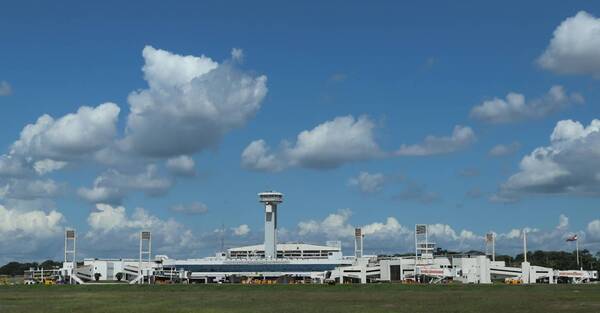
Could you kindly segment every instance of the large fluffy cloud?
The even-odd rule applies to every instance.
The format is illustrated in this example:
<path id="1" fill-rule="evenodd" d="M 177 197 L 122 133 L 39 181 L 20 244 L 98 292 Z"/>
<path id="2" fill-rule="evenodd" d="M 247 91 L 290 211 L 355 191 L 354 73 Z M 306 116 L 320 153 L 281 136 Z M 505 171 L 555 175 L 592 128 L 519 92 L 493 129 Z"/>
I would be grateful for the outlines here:
<path id="1" fill-rule="evenodd" d="M 119 203 L 131 192 L 142 192 L 148 196 L 164 195 L 174 182 L 172 178 L 159 175 L 160 169 L 153 164 L 164 164 L 166 169 L 174 176 L 193 176 L 196 172 L 191 153 L 215 146 L 224 134 L 230 130 L 241 126 L 256 113 L 267 92 L 266 77 L 247 73 L 238 68 L 244 57 L 241 49 L 233 49 L 232 59 L 219 64 L 207 57 L 183 56 L 150 47 L 143 49 L 144 61 L 143 72 L 149 88 L 132 92 L 129 96 L 130 112 L 121 137 L 117 128 L 120 109 L 115 103 L 105 103 L 95 107 L 82 106 L 72 113 L 59 117 L 44 114 L 34 122 L 24 127 L 19 137 L 5 154 L 0 154 L 0 199 L 2 203 L 18 204 L 19 208 L 39 213 L 38 207 L 53 207 L 53 199 L 62 192 L 64 185 L 42 176 L 68 167 L 73 169 L 87 166 L 94 162 L 103 173 L 97 177 L 90 188 L 79 188 L 78 195 L 93 203 Z M 185 213 L 201 213 L 206 211 L 206 206 L 197 204 L 176 207 Z M 144 219 L 154 222 L 156 218 L 137 212 L 131 217 L 124 217 L 128 221 Z M 168 220 L 151 224 L 174 228 L 182 228 Z M 104 210 L 99 208 L 94 217 L 105 211 L 115 213 L 115 221 L 119 221 L 118 210 Z M 116 224 L 117 229 L 134 229 L 131 224 Z M 5 94 L 9 92 L 10 84 L 2 82 L 0 86 Z"/>
<path id="2" fill-rule="evenodd" d="M 365 236 L 372 236 L 383 239 L 388 238 L 404 236 L 411 234 L 411 231 L 406 227 L 400 224 L 396 218 L 392 217 L 388 217 L 385 222 L 375 222 L 361 226 L 362 232 Z"/>
<path id="3" fill-rule="evenodd" d="M 94 152 L 110 144 L 116 135 L 116 124 L 120 109 L 115 103 L 105 103 L 94 108 L 85 106 L 79 108 L 76 113 L 68 114 L 56 120 L 48 115 L 43 115 L 33 124 L 27 125 L 22 131 L 20 137 L 11 147 L 11 154 L 42 159 L 67 160 Z"/>
<path id="4" fill-rule="evenodd" d="M 155 157 L 169 157 L 193 153 L 216 145 L 220 139 L 226 132 L 244 125 L 258 110 L 267 92 L 266 76 L 253 76 L 238 69 L 232 61 L 219 64 L 207 57 L 184 56 L 147 46 L 143 50 L 144 61 L 143 72 L 150 88 L 131 93 L 128 99 L 131 109 L 127 122 L 125 143 L 138 153 Z"/>
<path id="5" fill-rule="evenodd" d="M 63 227 L 64 218 L 62 214 L 56 211 L 51 211 L 48 213 L 41 211 L 35 211 L 23 212 L 13 209 L 9 209 L 0 204 L 0 243 L 25 237 L 30 238 L 44 238 L 54 236 L 58 234 L 62 231 Z"/>
<path id="6" fill-rule="evenodd" d="M 574 16 L 567 18 L 555 29 L 553 36 L 547 48 L 537 60 L 538 64 L 543 68 L 559 73 L 570 74 L 589 74 L 599 78 L 600 74 L 600 56 L 597 51 L 600 51 L 600 19 L 596 18 L 587 12 L 581 11 Z"/>
<path id="7" fill-rule="evenodd" d="M 477 140 L 474 132 L 470 127 L 459 125 L 455 126 L 451 136 L 444 136 L 440 137 L 431 135 L 427 136 L 421 144 L 407 145 L 403 145 L 396 151 L 396 155 L 403 156 L 422 156 L 451 153 L 465 148 Z"/>
<path id="8" fill-rule="evenodd" d="M 508 93 L 505 99 L 496 98 L 485 101 L 481 104 L 472 108 L 470 114 L 472 118 L 489 123 L 506 123 L 519 121 L 527 119 L 540 118 L 556 112 L 569 106 L 574 103 L 580 103 L 584 101 L 583 97 L 577 93 L 568 94 L 562 86 L 557 85 L 551 87 L 547 94 L 539 98 L 528 101 L 527 102 L 523 94 L 512 92 Z"/>
<path id="9" fill-rule="evenodd" d="M 241 49 L 233 49 L 231 59 L 220 64 L 204 56 L 182 56 L 148 46 L 143 49 L 144 64 L 143 72 L 149 88 L 133 92 L 129 95 L 130 113 L 126 122 L 123 136 L 118 138 L 117 126 L 120 109 L 115 103 L 105 103 L 95 107 L 82 106 L 76 112 L 55 118 L 45 113 L 34 122 L 24 127 L 18 139 L 10 147 L 8 153 L 0 155 L 0 192 L 3 198 L 53 198 L 58 194 L 52 180 L 43 180 L 36 177 L 60 170 L 73 162 L 72 168 L 94 162 L 106 171 L 95 180 L 92 188 L 79 188 L 78 195 L 91 202 L 119 203 L 130 191 L 141 191 L 151 196 L 163 194 L 173 185 L 170 179 L 159 177 L 153 163 L 166 160 L 165 166 L 173 176 L 194 176 L 196 172 L 191 153 L 216 145 L 224 134 L 230 130 L 241 126 L 256 113 L 267 92 L 266 77 L 247 74 L 238 68 L 243 56 Z M 136 173 L 144 168 L 148 167 L 144 173 Z"/>
<path id="10" fill-rule="evenodd" d="M 242 153 L 242 165 L 246 168 L 255 170 L 272 171 L 280 170 L 286 167 L 296 166 L 317 169 L 329 169 L 338 167 L 345 163 L 365 160 L 377 157 L 383 154 L 375 140 L 374 135 L 375 124 L 366 116 L 362 116 L 356 119 L 352 116 L 342 116 L 323 123 L 310 130 L 302 131 L 297 137 L 295 144 L 283 142 L 279 151 L 271 152 L 263 140 L 258 140 L 251 143 Z"/>
<path id="11" fill-rule="evenodd" d="M 519 166 L 520 170 L 509 178 L 501 187 L 500 196 L 505 197 L 517 196 L 524 193 L 568 194 L 583 195 L 591 195 L 596 196 L 600 195 L 600 120 L 593 120 L 586 128 L 579 122 L 571 120 L 562 120 L 557 123 L 550 138 L 550 145 L 537 148 L 522 159 Z"/>
<path id="12" fill-rule="evenodd" d="M 35 123 L 26 125 L 21 132 L 19 139 L 12 144 L 8 153 L 0 156 L 0 177 L 32 178 L 33 174 L 43 175 L 64 168 L 70 161 L 91 159 L 90 157 L 107 146 L 111 145 L 117 133 L 116 126 L 120 109 L 113 103 L 105 103 L 95 107 L 82 106 L 74 113 L 70 113 L 56 119 L 46 114 L 39 117 Z"/>
<path id="13" fill-rule="evenodd" d="M 375 141 L 373 132 L 375 125 L 370 119 L 363 115 L 356 120 L 351 116 L 339 117 L 319 125 L 311 130 L 305 130 L 299 134 L 295 145 L 287 149 L 286 152 L 292 164 L 313 168 L 331 168 L 336 167 L 346 162 L 363 160 L 375 157 L 381 153 L 378 145 Z"/>
<path id="14" fill-rule="evenodd" d="M 326 218 L 321 221 L 316 220 L 302 221 L 298 223 L 299 235 L 304 236 L 318 234 L 324 234 L 327 239 L 338 239 L 354 235 L 353 234 L 353 226 L 347 223 L 352 213 L 350 209 L 342 209 L 344 210 L 339 210 L 335 213 L 329 214 Z"/>
<path id="15" fill-rule="evenodd" d="M 192 231 L 173 219 L 165 220 L 151 214 L 143 208 L 136 208 L 132 214 L 128 216 L 126 208 L 119 206 L 113 206 L 105 204 L 96 204 L 96 210 L 89 214 L 88 219 L 89 230 L 85 235 L 86 242 L 94 246 L 87 251 L 102 252 L 121 257 L 126 253 L 133 254 L 139 238 L 139 231 L 151 231 L 153 244 L 153 254 L 191 255 L 199 246 L 196 236 Z"/>
<path id="16" fill-rule="evenodd" d="M 64 228 L 64 218 L 62 214 L 54 210 L 47 212 L 39 210 L 29 211 L 22 211 L 0 205 L 0 252 L 0 264 L 17 259 L 36 259 L 40 256 L 49 257 L 54 257 L 57 253 L 60 242 L 60 237 Z"/>

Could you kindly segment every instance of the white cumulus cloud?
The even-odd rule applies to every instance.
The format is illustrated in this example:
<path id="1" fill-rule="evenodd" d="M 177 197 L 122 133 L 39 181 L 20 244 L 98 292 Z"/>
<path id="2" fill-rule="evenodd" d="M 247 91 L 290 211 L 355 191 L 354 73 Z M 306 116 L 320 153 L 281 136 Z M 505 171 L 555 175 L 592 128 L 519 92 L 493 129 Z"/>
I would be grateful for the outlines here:
<path id="1" fill-rule="evenodd" d="M 561 23 L 555 30 L 552 38 L 547 48 L 537 60 L 537 63 L 543 68 L 557 73 L 566 74 L 588 74 L 597 78 L 600 77 L 600 56 L 597 51 L 600 51 L 600 19 L 584 11 L 580 11 L 574 16 L 568 18 Z"/>
<path id="2" fill-rule="evenodd" d="M 458 125 L 455 126 L 451 136 L 444 136 L 440 137 L 431 135 L 427 136 L 421 144 L 407 145 L 403 145 L 396 151 L 396 155 L 401 156 L 424 156 L 450 153 L 464 149 L 476 141 L 476 137 L 474 132 L 470 127 Z"/>
<path id="3" fill-rule="evenodd" d="M 94 152 L 110 144 L 116 135 L 116 124 L 120 109 L 115 103 L 105 103 L 94 108 L 85 106 L 80 107 L 76 113 L 68 114 L 56 120 L 48 115 L 43 115 L 33 124 L 27 125 L 22 131 L 19 139 L 11 147 L 11 154 L 41 159 L 68 160 Z"/>
<path id="4" fill-rule="evenodd" d="M 196 235 L 188 228 L 173 219 L 164 220 L 151 214 L 143 208 L 136 208 L 130 216 L 124 207 L 97 203 L 95 211 L 90 213 L 87 220 L 89 228 L 85 235 L 86 242 L 94 246 L 91 250 L 97 253 L 103 251 L 112 255 L 122 255 L 129 252 L 134 251 L 139 241 L 139 231 L 151 231 L 154 254 L 163 254 L 188 255 L 199 247 Z M 116 241 L 120 245 L 115 245 Z"/>
<path id="5" fill-rule="evenodd" d="M 584 98 L 580 94 L 576 93 L 567 94 L 562 86 L 556 85 L 551 87 L 547 94 L 539 98 L 527 101 L 523 94 L 512 92 L 508 93 L 505 99 L 496 98 L 485 101 L 481 104 L 472 108 L 470 114 L 472 118 L 488 123 L 493 123 L 497 124 L 514 122 L 529 119 L 540 118 L 551 114 L 566 108 L 573 104 L 584 102 Z"/>
<path id="6" fill-rule="evenodd" d="M 335 213 L 329 214 L 326 218 L 321 221 L 313 220 L 298 222 L 299 235 L 302 236 L 324 234 L 327 239 L 338 239 L 350 236 L 353 236 L 354 227 L 347 223 L 352 213 L 350 209 L 342 209 L 344 210 L 339 210 Z"/>
<path id="7" fill-rule="evenodd" d="M 34 238 L 42 238 L 51 237 L 59 234 L 63 229 L 62 223 L 64 222 L 64 218 L 62 214 L 53 210 L 48 213 L 41 211 L 34 211 L 24 212 L 13 209 L 9 209 L 0 204 L 0 242 L 8 241 L 23 237 Z"/>
<path id="8" fill-rule="evenodd" d="M 515 197 L 525 193 L 558 194 L 585 195 L 600 196 L 600 170 L 598 166 L 600 158 L 600 120 L 594 119 L 588 126 L 584 126 L 579 122 L 571 120 L 562 120 L 557 123 L 550 137 L 550 145 L 536 148 L 522 159 L 519 166 L 520 170 L 511 176 L 501 187 L 499 197 Z"/>
<path id="9" fill-rule="evenodd" d="M 127 120 L 125 144 L 139 154 L 155 157 L 171 157 L 192 153 L 215 146 L 224 134 L 233 129 L 243 126 L 259 109 L 262 101 L 267 93 L 266 76 L 253 76 L 240 70 L 231 62 L 218 63 L 207 57 L 184 56 L 147 46 L 143 50 L 144 61 L 143 72 L 150 88 L 130 93 L 128 100 L 131 111 Z"/>
<path id="10" fill-rule="evenodd" d="M 258 140 L 251 143 L 242 153 L 242 165 L 249 169 L 267 171 L 276 171 L 288 167 L 302 167 L 316 169 L 329 169 L 338 167 L 345 163 L 360 161 L 375 158 L 383 155 L 374 137 L 375 124 L 366 116 L 362 116 L 356 119 L 352 116 L 342 116 L 323 123 L 310 130 L 301 131 L 294 144 L 282 142 L 280 151 L 272 152 L 263 140 Z"/>
<path id="11" fill-rule="evenodd" d="M 399 223 L 397 219 L 393 217 L 388 217 L 385 223 L 376 222 L 362 226 L 362 233 L 366 236 L 373 236 L 381 238 L 388 238 L 396 236 L 405 236 L 412 233 L 409 229 Z"/>
<path id="12" fill-rule="evenodd" d="M 64 229 L 65 218 L 60 212 L 53 210 L 48 212 L 40 210 L 23 211 L 5 206 L 0 204 L 0 252 L 0 263 L 4 263 L 16 260 L 35 260 L 41 257 L 57 256 L 61 242 L 60 237 Z"/>

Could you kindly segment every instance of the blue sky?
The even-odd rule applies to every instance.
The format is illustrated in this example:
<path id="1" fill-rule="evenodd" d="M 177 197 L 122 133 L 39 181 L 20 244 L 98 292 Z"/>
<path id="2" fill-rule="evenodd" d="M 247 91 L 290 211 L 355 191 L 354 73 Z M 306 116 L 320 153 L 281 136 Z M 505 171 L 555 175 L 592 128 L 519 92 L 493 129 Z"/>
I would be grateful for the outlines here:
<path id="1" fill-rule="evenodd" d="M 298 241 L 349 240 L 351 226 L 365 226 L 368 230 L 366 246 L 371 252 L 410 251 L 410 232 L 415 222 L 437 225 L 440 246 L 456 249 L 483 248 L 481 236 L 491 230 L 506 236 L 504 252 L 518 252 L 516 230 L 528 227 L 535 234 L 531 248 L 572 249 L 563 239 L 569 234 L 580 233 L 585 246 L 597 252 L 600 242 L 598 156 L 597 126 L 586 127 L 600 115 L 598 85 L 600 54 L 600 6 L 589 2 L 568 1 L 484 4 L 479 2 L 403 4 L 389 1 L 374 5 L 357 2 L 301 3 L 259 2 L 97 3 L 8 1 L 0 12 L 0 83 L 1 134 L 0 197 L 5 223 L 0 229 L 1 260 L 58 257 L 63 228 L 75 227 L 84 241 L 80 246 L 83 255 L 112 256 L 136 252 L 130 235 L 143 228 L 152 229 L 158 241 L 157 251 L 185 257 L 207 255 L 219 248 L 215 230 L 225 224 L 227 245 L 261 242 L 262 212 L 255 193 L 273 188 L 287 195 L 280 214 L 281 240 Z M 34 135 L 28 144 L 16 144 L 24 127 L 46 113 L 56 122 L 84 106 L 90 111 L 70 116 L 81 121 L 76 127 L 49 126 Z M 23 173 L 2 171 L 8 160 L 21 162 Z M 130 243 L 115 248 L 114 238 Z M 43 160 L 51 169 L 39 170 Z M 22 242 L 36 243 L 22 249 Z M 113 163 L 101 157 L 114 156 Z M 532 153 L 541 146 L 546 152 Z"/>

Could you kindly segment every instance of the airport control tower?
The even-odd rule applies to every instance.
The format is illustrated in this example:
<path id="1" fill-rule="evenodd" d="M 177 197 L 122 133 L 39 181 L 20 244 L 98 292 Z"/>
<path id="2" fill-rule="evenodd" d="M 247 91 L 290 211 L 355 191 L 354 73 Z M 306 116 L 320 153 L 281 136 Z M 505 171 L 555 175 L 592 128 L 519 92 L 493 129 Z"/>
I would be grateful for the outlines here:
<path id="1" fill-rule="evenodd" d="M 277 258 L 277 210 L 278 204 L 283 203 L 283 194 L 278 192 L 270 191 L 258 193 L 259 201 L 265 205 L 265 233 L 264 246 L 265 258 Z"/>

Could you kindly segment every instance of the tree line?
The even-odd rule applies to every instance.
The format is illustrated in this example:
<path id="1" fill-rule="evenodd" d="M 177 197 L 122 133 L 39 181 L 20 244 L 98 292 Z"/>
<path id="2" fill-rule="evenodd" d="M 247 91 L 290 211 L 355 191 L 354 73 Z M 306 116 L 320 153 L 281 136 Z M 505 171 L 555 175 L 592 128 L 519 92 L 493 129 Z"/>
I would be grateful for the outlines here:
<path id="1" fill-rule="evenodd" d="M 533 265 L 565 270 L 578 269 L 582 267 L 586 270 L 596 270 L 600 271 L 600 252 L 597 252 L 594 256 L 588 249 L 579 251 L 580 266 L 577 263 L 576 251 L 571 252 L 559 251 L 541 251 L 539 250 L 527 253 L 527 261 Z M 522 252 L 514 257 L 507 255 L 496 255 L 496 261 L 505 261 L 508 266 L 514 266 L 518 267 L 524 259 L 524 255 Z"/>
<path id="2" fill-rule="evenodd" d="M 1 267 L 0 268 L 0 275 L 5 275 L 14 276 L 23 275 L 25 271 L 31 268 L 42 268 L 45 270 L 49 270 L 62 267 L 62 263 L 51 260 L 47 260 L 40 263 L 35 262 L 27 263 L 14 262 L 10 262 Z"/>

